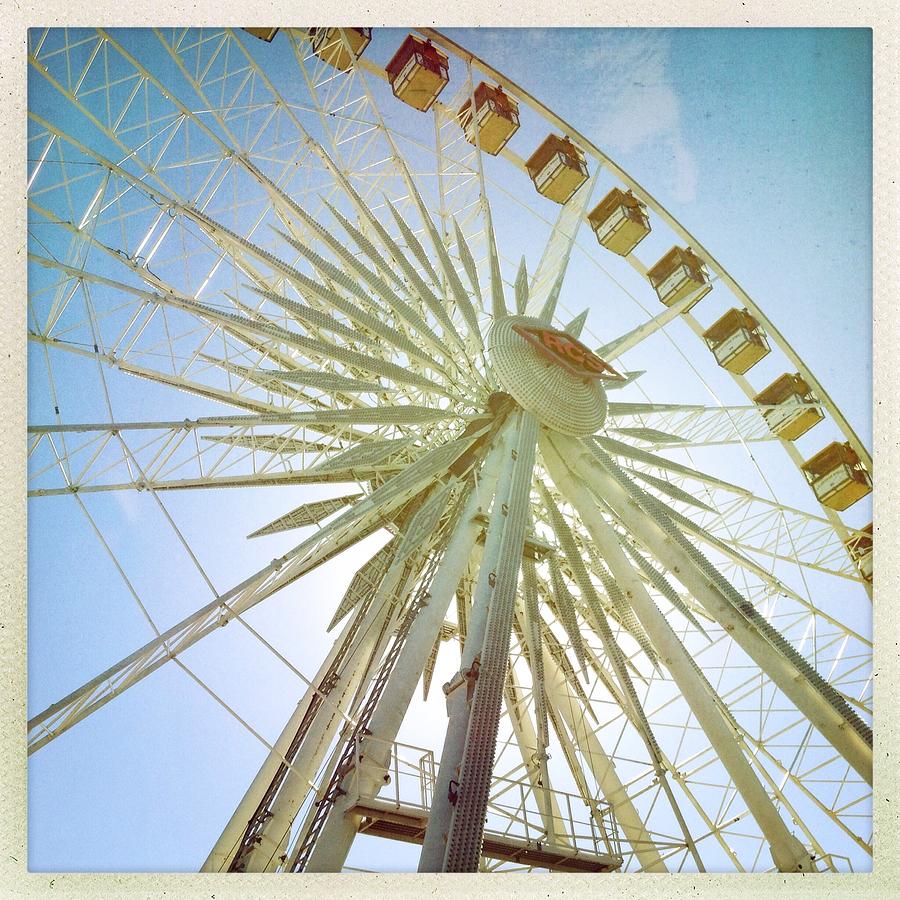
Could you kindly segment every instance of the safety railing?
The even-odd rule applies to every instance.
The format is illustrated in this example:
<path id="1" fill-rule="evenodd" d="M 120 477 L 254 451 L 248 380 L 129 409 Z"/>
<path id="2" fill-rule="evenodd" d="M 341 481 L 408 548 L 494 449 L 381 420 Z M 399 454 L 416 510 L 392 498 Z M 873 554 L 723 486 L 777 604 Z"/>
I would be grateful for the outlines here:
<path id="1" fill-rule="evenodd" d="M 522 779 L 494 778 L 488 805 L 485 837 L 510 839 L 538 849 L 554 849 L 567 856 L 585 855 L 622 857 L 622 849 L 615 817 L 610 805 L 602 801 L 587 803 L 581 796 L 536 786 L 524 772 Z M 357 746 L 354 760 L 355 776 L 348 789 L 359 803 L 377 799 L 381 806 L 388 802 L 399 812 L 427 814 L 432 804 L 437 777 L 438 764 L 432 750 L 394 742 L 389 745 L 366 736 Z M 375 783 L 375 790 L 360 790 L 360 771 L 369 776 L 362 779 L 362 785 Z"/>

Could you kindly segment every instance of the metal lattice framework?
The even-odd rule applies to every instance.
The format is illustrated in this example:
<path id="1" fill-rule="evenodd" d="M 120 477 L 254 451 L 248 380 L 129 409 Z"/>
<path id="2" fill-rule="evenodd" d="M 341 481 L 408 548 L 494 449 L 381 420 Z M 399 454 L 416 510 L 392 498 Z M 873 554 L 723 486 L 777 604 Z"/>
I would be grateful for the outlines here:
<path id="1" fill-rule="evenodd" d="M 450 82 L 427 114 L 392 97 L 384 64 L 395 48 L 378 37 L 358 56 L 342 29 L 282 29 L 273 42 L 223 29 L 110 32 L 99 29 L 32 31 L 29 178 L 30 495 L 36 504 L 74 504 L 153 632 L 148 642 L 29 720 L 29 750 L 40 749 L 165 665 L 179 666 L 267 746 L 267 756 L 202 867 L 208 871 L 337 871 L 359 832 L 422 843 L 421 871 L 534 868 L 595 871 L 846 870 L 871 855 L 871 649 L 867 582 L 846 546 L 865 534 L 858 508 L 843 514 L 817 503 L 797 468 L 809 454 L 772 431 L 755 396 L 766 382 L 722 370 L 701 339 L 705 308 L 738 302 L 767 332 L 775 367 L 803 375 L 822 418 L 810 447 L 846 440 L 870 473 L 871 457 L 802 359 L 722 267 L 642 188 L 594 145 L 507 78 L 435 31 L 421 32 L 450 57 Z M 207 574 L 202 549 L 168 509 L 169 491 L 191 491 L 200 505 L 210 489 L 308 486 L 309 497 L 246 529 L 259 542 L 302 532 L 277 557 L 222 591 Z M 245 640 L 262 644 L 307 687 L 276 739 L 258 733 L 184 661 L 184 653 L 236 620 Z M 153 599 L 137 589 L 99 502 L 131 490 L 145 492 L 210 594 L 167 630 L 157 626 Z M 314 675 L 279 651 L 246 618 L 254 607 L 345 552 L 352 561 L 346 592 L 328 600 L 337 637 Z M 616 363 L 625 378 L 598 389 L 608 406 L 601 428 L 564 434 L 584 401 L 534 376 L 508 327 L 520 320 L 557 327 Z M 586 154 L 590 176 L 562 207 L 538 196 L 524 172 L 529 148 L 549 130 L 568 135 Z M 521 132 L 495 158 L 465 139 L 456 114 L 482 79 L 499 85 L 521 105 Z M 697 306 L 660 307 L 646 276 L 654 245 L 689 244 L 710 271 L 715 290 Z M 621 259 L 597 244 L 587 213 L 610 185 L 631 190 L 653 217 L 654 238 Z M 445 704 L 448 716 L 444 746 L 415 751 L 402 742 L 410 708 Z M 565 305 L 587 277 L 604 285 L 603 337 Z M 438 691 L 432 676 L 451 656 L 455 675 Z M 653 369 L 680 371 L 663 393 Z M 350 54 L 346 71 L 331 64 L 338 49 Z M 426 702 L 413 698 L 423 674 Z"/>

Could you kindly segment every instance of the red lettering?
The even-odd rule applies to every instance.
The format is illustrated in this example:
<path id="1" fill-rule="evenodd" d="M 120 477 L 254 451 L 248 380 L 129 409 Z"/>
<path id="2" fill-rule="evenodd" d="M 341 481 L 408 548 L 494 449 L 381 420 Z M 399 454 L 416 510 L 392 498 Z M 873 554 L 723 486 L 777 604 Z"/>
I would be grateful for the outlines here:
<path id="1" fill-rule="evenodd" d="M 549 329 L 515 325 L 514 330 L 529 341 L 546 356 L 552 359 L 569 371 L 576 375 L 622 380 L 622 376 L 611 366 L 574 338 L 566 334 Z"/>
<path id="2" fill-rule="evenodd" d="M 545 346 L 557 353 L 561 354 L 565 353 L 566 347 L 566 343 L 562 335 L 547 331 L 541 331 L 541 339 Z"/>
<path id="3" fill-rule="evenodd" d="M 585 354 L 576 344 L 568 343 L 565 349 L 566 355 L 575 362 L 581 364 L 584 360 Z"/>

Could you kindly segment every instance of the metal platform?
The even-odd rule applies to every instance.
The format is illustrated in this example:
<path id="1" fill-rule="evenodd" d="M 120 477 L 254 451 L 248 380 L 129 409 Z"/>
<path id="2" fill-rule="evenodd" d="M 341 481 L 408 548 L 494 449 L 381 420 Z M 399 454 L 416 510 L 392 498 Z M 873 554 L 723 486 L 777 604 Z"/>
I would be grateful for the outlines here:
<path id="1" fill-rule="evenodd" d="M 518 777 L 496 779 L 488 807 L 481 856 L 490 860 L 558 872 L 612 872 L 622 869 L 623 859 L 615 816 L 608 804 L 598 801 L 587 809 L 582 798 L 559 791 L 539 789 L 540 798 L 524 772 Z M 350 782 L 351 801 L 346 814 L 361 817 L 358 831 L 367 835 L 421 845 L 424 839 L 434 792 L 438 764 L 431 750 L 393 742 L 390 746 L 388 773 L 377 796 L 358 793 L 358 778 Z M 367 767 L 368 761 L 354 754 L 349 771 Z"/>
<path id="2" fill-rule="evenodd" d="M 482 852 L 484 857 L 560 872 L 615 872 L 622 866 L 622 858 L 611 854 L 593 854 L 569 847 L 551 845 L 537 841 L 533 842 L 507 835 L 485 831 Z M 427 813 L 415 807 L 399 806 L 389 801 L 372 799 L 359 801 L 351 811 L 364 817 L 359 829 L 360 833 L 418 844 L 422 844 L 428 820 Z"/>

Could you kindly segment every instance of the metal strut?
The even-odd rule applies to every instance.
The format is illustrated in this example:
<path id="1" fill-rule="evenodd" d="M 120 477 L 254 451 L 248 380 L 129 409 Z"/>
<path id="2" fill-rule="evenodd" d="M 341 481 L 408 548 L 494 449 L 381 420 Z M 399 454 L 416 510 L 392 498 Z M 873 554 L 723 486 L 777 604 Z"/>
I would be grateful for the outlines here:
<path id="1" fill-rule="evenodd" d="M 288 763 L 293 762 L 325 698 L 337 682 L 341 668 L 376 593 L 373 589 L 360 608 L 342 642 L 340 650 L 317 686 L 299 726 L 284 756 Z M 272 815 L 271 807 L 289 772 L 289 765 L 282 760 L 248 824 L 237 850 L 228 868 L 229 873 L 246 871 L 247 858 L 259 843 L 267 822 Z"/>
<path id="2" fill-rule="evenodd" d="M 515 604 L 515 599 L 529 507 L 538 424 L 533 415 L 522 412 L 515 466 L 510 487 L 508 515 L 502 535 L 497 575 L 488 616 L 478 675 L 475 687 L 459 778 L 460 784 L 458 799 L 453 810 L 443 867 L 444 871 L 477 871 L 482 847 L 485 817 L 488 802 Z"/>
<path id="3" fill-rule="evenodd" d="M 344 778 L 357 761 L 358 746 L 364 737 L 371 733 L 368 727 L 386 685 L 412 625 L 420 609 L 427 604 L 430 597 L 429 589 L 441 558 L 441 553 L 432 552 L 420 581 L 418 589 L 396 634 L 358 718 L 357 723 L 346 743 L 333 772 L 322 798 L 318 801 L 314 817 L 287 870 L 291 872 L 302 872 L 307 864 L 318 839 L 338 798 L 346 791 L 340 786 Z M 456 502 L 444 524 L 444 529 L 451 529 L 462 508 L 461 497 Z M 412 563 L 407 563 L 407 568 L 412 569 Z"/>
<path id="4" fill-rule="evenodd" d="M 655 497 L 634 484 L 620 466 L 593 441 L 584 441 L 588 448 L 613 479 L 618 482 L 688 556 L 715 590 L 784 658 L 797 670 L 811 687 L 841 716 L 844 721 L 871 748 L 873 740 L 872 729 L 856 713 L 844 699 L 794 647 L 758 612 L 753 604 L 740 594 L 699 549 L 682 534 L 673 520 L 673 511 Z"/>

